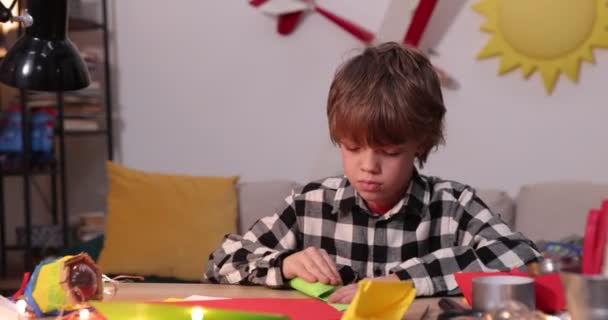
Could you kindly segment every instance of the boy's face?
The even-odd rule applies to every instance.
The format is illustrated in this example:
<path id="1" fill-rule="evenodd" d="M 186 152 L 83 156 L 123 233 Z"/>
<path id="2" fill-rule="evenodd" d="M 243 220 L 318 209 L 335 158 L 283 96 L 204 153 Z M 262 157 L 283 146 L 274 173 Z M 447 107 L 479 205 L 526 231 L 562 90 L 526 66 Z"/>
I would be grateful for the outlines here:
<path id="1" fill-rule="evenodd" d="M 342 140 L 340 146 L 344 170 L 347 177 L 356 190 L 369 206 L 380 207 L 392 206 L 403 197 L 405 191 L 408 186 L 413 171 L 415 158 L 419 148 L 417 143 L 410 142 L 398 145 L 391 145 L 376 147 L 370 147 L 366 145 L 361 145 L 349 140 Z"/>

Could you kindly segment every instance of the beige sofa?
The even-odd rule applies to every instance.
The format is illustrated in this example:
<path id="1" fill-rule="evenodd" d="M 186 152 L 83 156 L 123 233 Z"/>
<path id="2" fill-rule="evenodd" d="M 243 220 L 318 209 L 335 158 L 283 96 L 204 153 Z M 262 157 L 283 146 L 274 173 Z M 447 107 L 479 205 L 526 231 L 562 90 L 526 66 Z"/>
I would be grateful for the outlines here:
<path id="1" fill-rule="evenodd" d="M 501 215 L 504 221 L 534 241 L 543 240 L 558 240 L 572 236 L 582 236 L 587 214 L 590 209 L 601 205 L 602 200 L 608 199 L 608 185 L 601 185 L 584 182 L 571 181 L 524 185 L 515 197 L 511 197 L 508 193 L 498 190 L 478 190 L 479 197 L 495 212 Z M 239 206 L 239 232 L 246 231 L 257 219 L 275 212 L 282 204 L 284 198 L 290 193 L 292 189 L 298 187 L 297 182 L 286 180 L 277 180 L 260 182 L 247 182 L 239 184 L 238 188 Z"/>
<path id="2" fill-rule="evenodd" d="M 597 184 L 580 181 L 562 181 L 560 182 L 542 183 L 526 185 L 521 188 L 515 199 L 515 229 L 525 234 L 532 240 L 559 240 L 569 236 L 583 236 L 587 215 L 590 209 L 599 208 L 603 200 L 608 200 L 608 185 Z"/>

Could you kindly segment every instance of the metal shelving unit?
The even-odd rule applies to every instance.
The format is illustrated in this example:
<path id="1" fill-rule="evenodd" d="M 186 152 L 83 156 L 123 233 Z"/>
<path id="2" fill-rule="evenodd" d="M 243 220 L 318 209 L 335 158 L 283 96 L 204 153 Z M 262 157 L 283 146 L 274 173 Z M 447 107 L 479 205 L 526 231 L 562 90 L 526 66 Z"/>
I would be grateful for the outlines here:
<path id="1" fill-rule="evenodd" d="M 32 257 L 32 209 L 31 202 L 32 198 L 31 181 L 32 176 L 50 176 L 51 205 L 52 223 L 57 226 L 61 222 L 62 230 L 63 246 L 69 245 L 68 206 L 69 197 L 68 193 L 66 172 L 69 168 L 66 162 L 66 138 L 70 137 L 101 136 L 105 137 L 107 157 L 108 161 L 113 159 L 113 143 L 111 74 L 109 54 L 108 8 L 107 0 L 100 0 L 101 22 L 92 21 L 75 17 L 69 17 L 69 34 L 86 31 L 100 32 L 100 46 L 102 46 L 103 83 L 102 92 L 102 109 L 105 114 L 105 123 L 103 127 L 97 130 L 75 130 L 65 131 L 64 126 L 64 117 L 65 97 L 71 94 L 67 92 L 56 92 L 56 98 L 57 112 L 54 150 L 55 160 L 44 169 L 36 169 L 31 166 L 31 147 L 29 122 L 30 116 L 27 106 L 27 92 L 23 91 L 18 92 L 21 103 L 21 123 L 23 151 L 19 170 L 4 170 L 0 162 L 0 279 L 7 276 L 7 252 L 16 250 L 23 251 L 24 257 L 24 270 L 31 271 L 34 267 Z M 23 197 L 25 240 L 23 244 L 13 245 L 7 245 L 6 240 L 5 189 L 4 180 L 12 177 L 20 178 L 23 182 L 22 199 Z M 19 0 L 19 5 L 21 8 L 23 0 Z"/>

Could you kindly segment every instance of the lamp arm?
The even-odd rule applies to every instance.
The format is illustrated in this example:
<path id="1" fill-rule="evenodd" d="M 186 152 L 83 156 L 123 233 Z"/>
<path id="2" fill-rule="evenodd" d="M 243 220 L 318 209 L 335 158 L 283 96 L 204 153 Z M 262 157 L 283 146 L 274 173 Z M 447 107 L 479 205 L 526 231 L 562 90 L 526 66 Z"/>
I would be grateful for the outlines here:
<path id="1" fill-rule="evenodd" d="M 7 8 L 1 1 L 0 3 L 0 22 L 5 23 L 11 20 L 12 16 L 11 9 Z"/>
<path id="2" fill-rule="evenodd" d="M 11 12 L 18 0 L 13 0 L 13 1 L 10 7 L 6 7 L 1 1 L 0 4 L 0 23 L 5 23 L 9 21 L 18 21 L 24 24 L 25 27 L 30 27 L 33 23 L 33 19 L 31 15 L 26 10 L 22 16 L 14 16 Z"/>

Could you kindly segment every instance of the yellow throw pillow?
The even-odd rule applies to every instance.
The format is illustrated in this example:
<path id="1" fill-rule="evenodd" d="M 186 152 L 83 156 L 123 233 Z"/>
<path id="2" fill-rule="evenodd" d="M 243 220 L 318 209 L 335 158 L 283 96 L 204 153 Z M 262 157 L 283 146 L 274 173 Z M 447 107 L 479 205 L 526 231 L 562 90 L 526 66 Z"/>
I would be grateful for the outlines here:
<path id="1" fill-rule="evenodd" d="M 236 232 L 237 220 L 237 206 L 236 183 L 239 177 L 200 177 L 171 175 L 138 171 L 108 161 L 106 166 L 109 186 L 105 232 L 105 242 L 98 261 L 103 273 L 114 274 L 149 275 L 164 277 L 173 277 L 185 280 L 201 280 L 209 254 L 216 248 L 225 234 Z"/>

